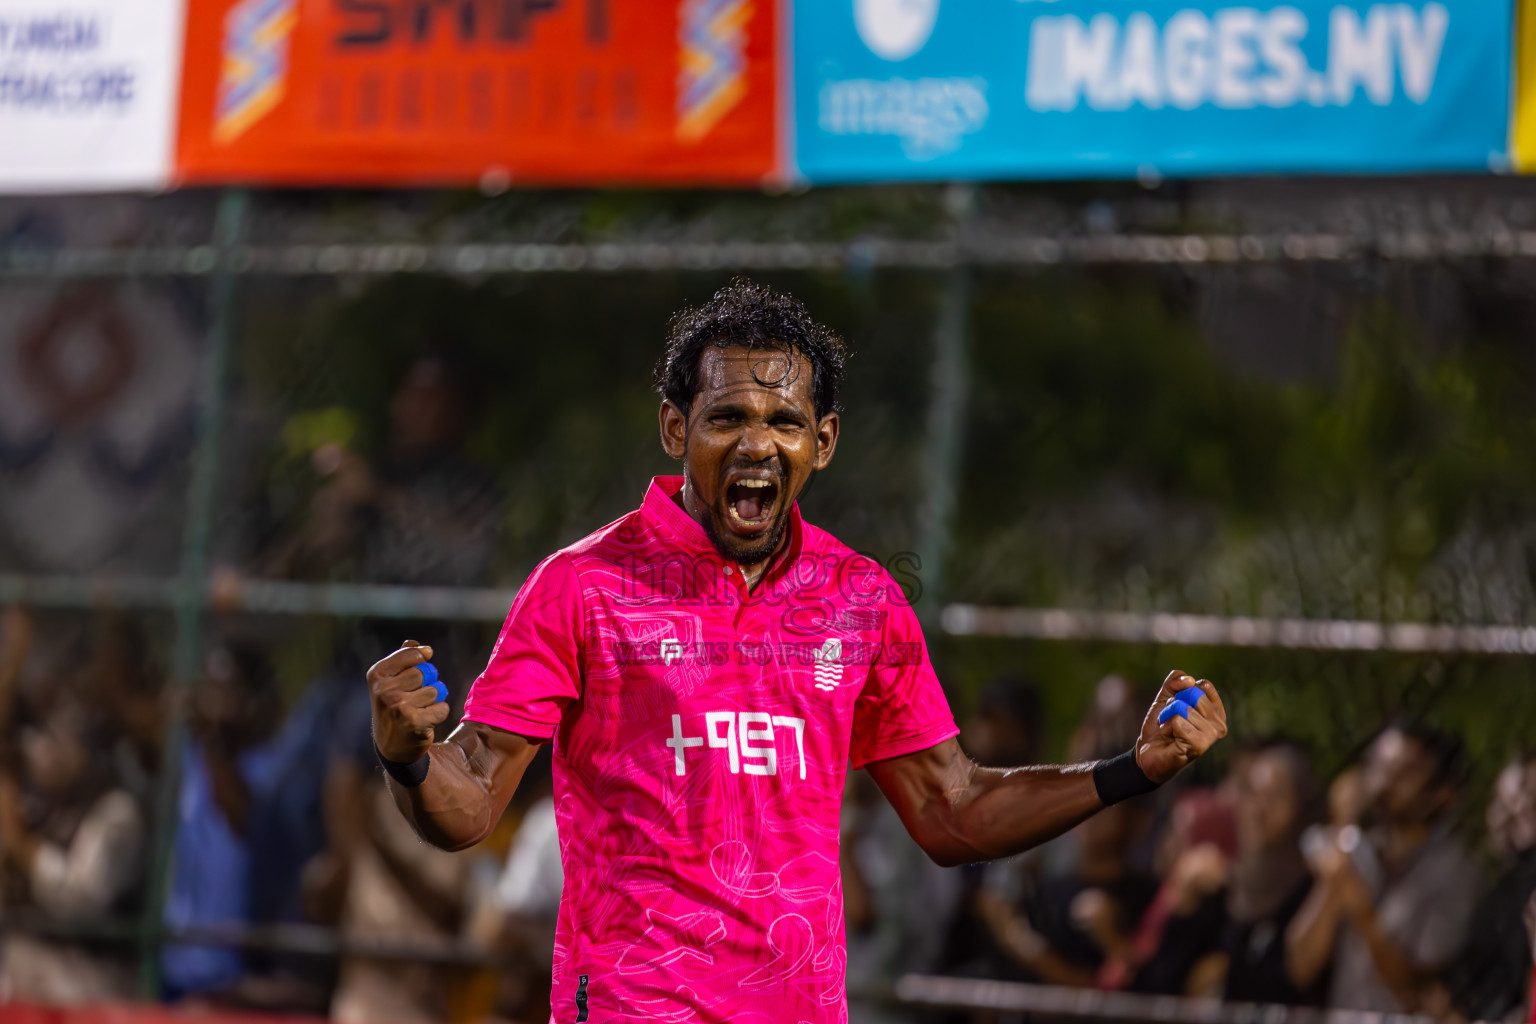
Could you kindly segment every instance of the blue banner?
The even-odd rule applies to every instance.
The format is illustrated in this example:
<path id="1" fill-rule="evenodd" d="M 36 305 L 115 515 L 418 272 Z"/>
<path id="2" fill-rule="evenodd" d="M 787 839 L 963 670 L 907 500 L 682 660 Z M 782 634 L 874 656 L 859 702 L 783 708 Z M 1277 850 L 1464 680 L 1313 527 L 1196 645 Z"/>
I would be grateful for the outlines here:
<path id="1" fill-rule="evenodd" d="M 1512 52 L 1512 0 L 1377 3 L 1335 0 L 1233 3 L 1207 0 L 794 0 L 795 163 L 811 183 L 904 179 L 1132 177 L 1307 172 L 1485 171 L 1506 166 Z"/>

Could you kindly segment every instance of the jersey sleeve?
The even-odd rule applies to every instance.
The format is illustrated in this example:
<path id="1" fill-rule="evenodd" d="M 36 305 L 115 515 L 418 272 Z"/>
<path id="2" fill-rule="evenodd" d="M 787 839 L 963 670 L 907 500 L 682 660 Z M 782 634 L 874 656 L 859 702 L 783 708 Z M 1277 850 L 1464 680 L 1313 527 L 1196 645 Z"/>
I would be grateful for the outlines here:
<path id="1" fill-rule="evenodd" d="M 568 703 L 581 697 L 581 651 L 584 618 L 583 599 L 579 579 L 567 556 L 557 553 L 538 565 L 516 597 L 501 630 L 487 666 L 474 683 L 465 704 L 464 719 L 539 739 L 552 737 Z"/>
<path id="2" fill-rule="evenodd" d="M 893 599 L 888 605 L 880 645 L 863 688 L 855 704 L 850 751 L 852 767 L 924 750 L 959 733 L 944 692 L 932 667 L 921 627 L 909 603 Z"/>

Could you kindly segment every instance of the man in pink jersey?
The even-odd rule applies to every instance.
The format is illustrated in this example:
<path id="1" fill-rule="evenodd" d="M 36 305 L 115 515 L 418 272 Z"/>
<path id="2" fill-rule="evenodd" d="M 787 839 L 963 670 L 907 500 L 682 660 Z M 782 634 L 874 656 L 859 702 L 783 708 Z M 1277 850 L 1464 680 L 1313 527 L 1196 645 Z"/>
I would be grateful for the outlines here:
<path id="1" fill-rule="evenodd" d="M 739 280 L 675 319 L 657 373 L 662 447 L 684 464 L 684 476 L 655 478 L 640 508 L 543 561 L 521 589 L 454 734 L 434 746 L 433 730 L 448 714 L 418 667 L 432 651 L 410 642 L 370 669 L 375 741 L 400 809 L 429 844 L 462 850 L 489 835 L 539 744 L 552 741 L 558 828 L 565 874 L 553 963 L 552 1022 L 624 1020 L 794 1022 L 846 1021 L 845 952 L 838 857 L 840 800 L 847 768 L 867 768 L 923 850 L 943 865 L 1009 856 L 1066 830 L 1108 804 L 1152 790 L 1226 734 L 1225 712 L 1212 684 L 1170 672 L 1132 751 L 1100 763 L 1001 770 L 980 768 L 965 755 L 913 610 L 889 574 L 801 518 L 795 500 L 837 449 L 844 343 L 788 296 Z"/>

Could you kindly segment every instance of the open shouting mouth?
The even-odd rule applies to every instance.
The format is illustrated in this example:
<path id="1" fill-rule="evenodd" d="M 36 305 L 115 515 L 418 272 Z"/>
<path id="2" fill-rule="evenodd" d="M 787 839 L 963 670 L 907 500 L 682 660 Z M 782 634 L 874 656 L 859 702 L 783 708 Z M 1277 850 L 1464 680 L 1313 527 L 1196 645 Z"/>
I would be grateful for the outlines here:
<path id="1" fill-rule="evenodd" d="M 779 478 L 770 470 L 739 470 L 728 473 L 724 485 L 724 501 L 727 522 L 732 532 L 742 536 L 754 536 L 771 526 L 777 511 L 782 489 Z"/>

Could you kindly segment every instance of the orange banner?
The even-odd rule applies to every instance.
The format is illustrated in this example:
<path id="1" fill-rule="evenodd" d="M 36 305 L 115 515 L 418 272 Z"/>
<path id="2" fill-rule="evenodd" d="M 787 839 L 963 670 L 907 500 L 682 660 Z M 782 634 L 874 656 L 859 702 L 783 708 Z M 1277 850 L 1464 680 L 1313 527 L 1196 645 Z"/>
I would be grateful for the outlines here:
<path id="1" fill-rule="evenodd" d="M 178 148 L 182 183 L 237 182 L 310 185 L 511 184 L 758 184 L 776 175 L 776 0 L 189 0 Z"/>

